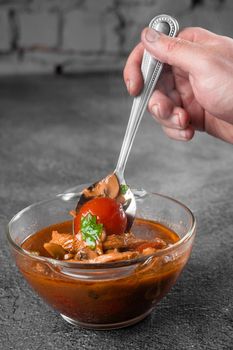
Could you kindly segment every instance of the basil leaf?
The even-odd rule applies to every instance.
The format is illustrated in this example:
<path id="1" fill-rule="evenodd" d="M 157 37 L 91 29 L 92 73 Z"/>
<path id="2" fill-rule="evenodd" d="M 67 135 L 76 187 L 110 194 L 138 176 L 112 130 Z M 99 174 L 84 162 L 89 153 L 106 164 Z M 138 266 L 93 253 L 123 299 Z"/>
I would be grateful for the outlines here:
<path id="1" fill-rule="evenodd" d="M 122 195 L 126 194 L 127 190 L 128 190 L 128 186 L 125 184 L 121 184 L 120 186 L 120 190 L 121 194 L 124 194 Z"/>
<path id="2" fill-rule="evenodd" d="M 85 216 L 82 216 L 81 221 L 81 228 L 82 238 L 90 248 L 94 250 L 96 246 L 96 242 L 100 239 L 101 234 L 103 230 L 103 224 L 98 224 L 97 221 L 97 217 L 92 215 L 93 214 L 89 213 Z"/>

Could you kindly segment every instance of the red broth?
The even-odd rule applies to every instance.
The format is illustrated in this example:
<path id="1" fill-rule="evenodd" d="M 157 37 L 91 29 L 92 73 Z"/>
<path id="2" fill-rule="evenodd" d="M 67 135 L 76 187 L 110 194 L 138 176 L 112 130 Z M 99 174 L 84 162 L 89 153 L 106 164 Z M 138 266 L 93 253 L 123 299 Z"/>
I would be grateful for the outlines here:
<path id="1" fill-rule="evenodd" d="M 93 278 L 88 279 L 70 276 L 63 273 L 58 268 L 52 267 L 50 263 L 31 258 L 21 255 L 17 255 L 17 264 L 21 272 L 30 284 L 42 298 L 65 316 L 84 324 L 114 324 L 134 319 L 149 312 L 161 298 L 165 295 L 175 282 L 188 259 L 190 251 L 186 251 L 172 259 L 165 254 L 151 259 L 145 264 L 132 265 L 130 272 L 113 276 L 114 269 L 109 269 L 103 279 Z M 22 245 L 22 248 L 29 251 L 39 251 L 40 255 L 47 257 L 50 256 L 43 247 L 43 244 L 50 241 L 52 231 L 56 230 L 60 233 L 72 233 L 72 222 L 68 221 L 47 227 L 26 239 Z M 179 239 L 178 234 L 159 223 L 142 219 L 136 219 L 133 228 L 133 233 L 139 237 L 158 237 L 170 244 L 176 243 Z"/>

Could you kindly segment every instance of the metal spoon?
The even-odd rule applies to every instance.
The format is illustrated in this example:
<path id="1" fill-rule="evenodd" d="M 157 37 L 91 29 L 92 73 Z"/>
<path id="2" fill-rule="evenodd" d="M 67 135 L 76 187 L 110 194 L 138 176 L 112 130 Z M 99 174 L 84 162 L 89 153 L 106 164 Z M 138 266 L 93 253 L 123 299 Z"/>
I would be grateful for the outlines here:
<path id="1" fill-rule="evenodd" d="M 163 66 L 161 62 L 152 57 L 148 52 L 144 51 L 141 69 L 142 71 L 144 82 L 144 87 L 140 95 L 134 98 L 129 120 L 118 160 L 116 168 L 112 174 L 88 187 L 83 191 L 76 208 L 77 210 L 87 201 L 94 197 L 105 196 L 112 198 L 120 198 L 127 216 L 127 231 L 131 228 L 136 212 L 136 202 L 133 194 L 129 187 L 125 187 L 126 183 L 124 176 L 124 172 L 127 160 L 139 125 L 148 103 L 150 97 L 160 76 Z M 177 21 L 169 15 L 159 15 L 152 19 L 149 25 L 149 27 L 161 32 L 171 37 L 175 37 L 177 35 L 179 28 Z M 126 191 L 121 191 L 122 187 Z"/>

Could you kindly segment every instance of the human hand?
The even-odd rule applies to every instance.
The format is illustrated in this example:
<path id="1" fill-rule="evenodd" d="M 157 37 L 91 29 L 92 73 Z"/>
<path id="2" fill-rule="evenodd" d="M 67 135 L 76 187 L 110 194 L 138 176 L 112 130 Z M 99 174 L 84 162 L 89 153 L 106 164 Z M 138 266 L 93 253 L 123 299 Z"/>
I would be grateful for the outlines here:
<path id="1" fill-rule="evenodd" d="M 166 64 L 164 70 L 148 104 L 149 111 L 160 124 L 165 132 L 170 138 L 187 141 L 192 138 L 196 130 L 204 131 L 227 142 L 233 143 L 233 39 L 217 35 L 201 28 L 187 28 L 181 31 L 177 38 L 171 38 L 152 29 L 146 28 L 142 33 L 141 42 L 137 45 L 128 58 L 124 71 L 124 79 L 130 94 L 134 96 L 139 94 L 143 86 L 143 80 L 140 68 L 144 49 L 157 59 Z"/>

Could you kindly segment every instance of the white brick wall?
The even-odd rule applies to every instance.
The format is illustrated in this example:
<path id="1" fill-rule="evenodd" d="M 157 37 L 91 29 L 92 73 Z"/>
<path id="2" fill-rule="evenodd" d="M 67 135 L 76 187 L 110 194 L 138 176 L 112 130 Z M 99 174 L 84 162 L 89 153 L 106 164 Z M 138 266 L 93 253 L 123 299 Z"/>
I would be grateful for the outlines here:
<path id="1" fill-rule="evenodd" d="M 178 16 L 180 15 L 191 8 L 192 2 L 192 0 L 172 0 L 174 1 L 168 0 L 157 0 L 156 5 L 156 9 L 157 13 L 168 13 L 174 16 Z M 214 1 L 216 0 L 212 0 Z"/>
<path id="2" fill-rule="evenodd" d="M 7 10 L 4 10 L 0 11 L 0 51 L 3 52 L 8 52 L 11 48 L 11 38 L 12 40 L 11 29 L 9 19 L 9 15 Z"/>
<path id="3" fill-rule="evenodd" d="M 56 13 L 43 13 L 41 12 L 37 13 L 33 13 L 30 12 L 26 13 L 20 13 L 18 19 L 19 17 L 19 47 L 25 48 L 29 48 L 37 46 L 47 47 L 52 48 L 57 46 L 58 40 L 58 19 Z"/>
<path id="4" fill-rule="evenodd" d="M 121 14 L 126 24 L 125 39 L 123 47 L 123 51 L 126 53 L 134 47 L 136 43 L 140 40 L 140 34 L 143 28 L 148 25 L 151 19 L 155 16 L 162 13 L 167 13 L 179 18 L 181 14 L 191 8 L 191 0 L 178 0 L 180 1 L 162 0 L 152 1 L 147 0 L 147 1 L 136 1 L 133 7 L 130 1 L 122 1 L 122 5 L 120 9 Z"/>
<path id="5" fill-rule="evenodd" d="M 231 0 L 225 0 L 225 9 L 232 13 L 233 7 L 233 1 Z"/>
<path id="6" fill-rule="evenodd" d="M 103 50 L 102 35 L 102 29 L 101 16 L 92 12 L 88 12 L 83 10 L 75 10 L 64 15 L 64 29 L 62 41 L 62 49 L 67 50 L 72 50 L 82 52 L 94 52 Z"/>
<path id="7" fill-rule="evenodd" d="M 194 0 L 9 0 L 0 2 L 0 72 L 15 72 L 32 71 L 35 67 L 35 71 L 49 71 L 53 71 L 57 65 L 70 69 L 91 71 L 100 70 L 121 69 L 128 53 L 140 39 L 141 30 L 147 25 L 153 16 L 162 13 L 167 13 L 176 16 L 181 26 L 201 26 L 220 34 L 224 34 L 233 37 L 233 0 L 204 0 L 194 7 Z M 26 69 L 27 65 L 31 69 Z"/>
<path id="8" fill-rule="evenodd" d="M 96 13 L 103 13 L 114 7 L 115 3 L 115 1 L 113 0 L 85 0 L 84 4 L 84 8 L 88 11 Z"/>
<path id="9" fill-rule="evenodd" d="M 53 11 L 57 10 L 62 11 L 66 11 L 79 7 L 80 5 L 83 1 L 81 0 L 31 0 L 30 3 L 29 8 L 34 11 L 45 11 L 43 10 Z M 15 0 L 19 2 L 23 0 Z"/>
<path id="10" fill-rule="evenodd" d="M 120 23 L 118 17 L 113 13 L 107 13 L 102 17 L 104 25 L 104 35 L 103 39 L 104 47 L 104 51 L 107 53 L 112 53 L 116 54 L 120 52 L 120 39 L 118 31 L 119 26 L 120 28 Z"/>
<path id="11" fill-rule="evenodd" d="M 210 8 L 206 5 L 201 7 L 201 12 L 199 8 L 195 8 L 191 13 L 189 13 L 182 17 L 181 22 L 182 27 L 190 26 L 199 26 L 214 32 L 221 35 L 221 34 L 229 36 L 233 38 L 233 4 L 232 9 L 221 7 L 216 9 L 216 0 L 214 8 L 213 5 Z"/>

